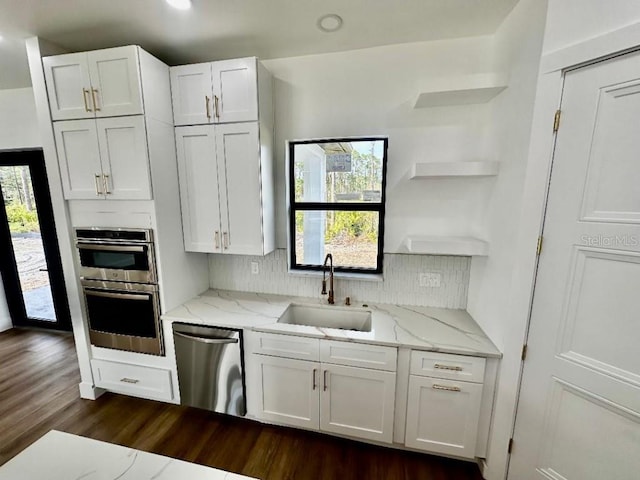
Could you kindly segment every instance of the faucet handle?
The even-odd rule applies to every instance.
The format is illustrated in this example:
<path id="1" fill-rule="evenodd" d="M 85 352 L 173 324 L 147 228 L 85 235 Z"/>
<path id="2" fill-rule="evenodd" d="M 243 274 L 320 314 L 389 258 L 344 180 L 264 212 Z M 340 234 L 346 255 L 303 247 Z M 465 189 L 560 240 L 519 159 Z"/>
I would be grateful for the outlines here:
<path id="1" fill-rule="evenodd" d="M 322 282 L 322 289 L 321 293 L 322 295 L 326 295 L 327 294 L 326 285 L 326 280 L 323 279 Z"/>

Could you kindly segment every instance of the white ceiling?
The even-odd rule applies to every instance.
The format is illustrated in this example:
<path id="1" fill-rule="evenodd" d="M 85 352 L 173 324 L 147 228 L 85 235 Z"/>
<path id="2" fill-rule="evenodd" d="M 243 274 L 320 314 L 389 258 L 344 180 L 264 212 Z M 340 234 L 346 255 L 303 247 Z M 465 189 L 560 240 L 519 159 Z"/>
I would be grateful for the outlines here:
<path id="1" fill-rule="evenodd" d="M 137 43 L 170 65 L 254 55 L 263 59 L 348 50 L 390 44 L 480 35 L 493 33 L 518 0 L 193 0 L 193 9 L 181 12 L 168 6 L 164 0 L 0 0 L 0 34 L 5 38 L 0 43 L 0 89 L 21 87 L 30 85 L 23 39 L 36 35 L 72 51 L 79 51 Z M 336 13 L 344 19 L 343 29 L 334 33 L 325 33 L 316 28 L 317 18 L 328 13 Z"/>

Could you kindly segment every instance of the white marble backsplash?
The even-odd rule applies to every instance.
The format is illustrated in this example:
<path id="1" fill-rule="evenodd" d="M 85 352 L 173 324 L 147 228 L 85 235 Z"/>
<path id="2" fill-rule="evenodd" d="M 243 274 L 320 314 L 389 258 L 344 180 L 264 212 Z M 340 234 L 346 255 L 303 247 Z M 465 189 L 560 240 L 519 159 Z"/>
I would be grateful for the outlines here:
<path id="1" fill-rule="evenodd" d="M 347 295 L 355 301 L 462 309 L 466 308 L 471 259 L 467 257 L 393 254 L 385 254 L 383 268 L 384 280 L 360 280 L 336 278 L 335 285 L 336 302 L 342 303 Z M 285 249 L 278 249 L 265 257 L 215 254 L 209 255 L 210 287 L 216 289 L 298 296 L 305 297 L 320 297 L 321 278 L 288 273 L 287 253 Z M 428 272 L 441 273 L 441 286 L 437 288 L 419 287 L 419 274 Z M 251 273 L 251 262 L 258 262 L 259 274 L 255 275 Z"/>

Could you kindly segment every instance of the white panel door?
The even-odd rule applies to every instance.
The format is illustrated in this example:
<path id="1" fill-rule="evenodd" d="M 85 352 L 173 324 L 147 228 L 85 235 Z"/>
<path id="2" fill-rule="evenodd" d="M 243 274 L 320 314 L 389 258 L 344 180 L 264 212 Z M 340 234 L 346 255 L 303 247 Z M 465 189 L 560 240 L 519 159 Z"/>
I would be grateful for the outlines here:
<path id="1" fill-rule="evenodd" d="M 516 480 L 561 479 L 569 480 L 636 479 L 640 470 L 640 335 L 640 150 L 640 53 L 633 53 L 571 71 L 566 74 L 562 103 L 562 122 L 557 136 L 544 230 L 544 246 L 540 257 L 521 393 L 519 401 L 509 478 Z"/>
<path id="2" fill-rule="evenodd" d="M 102 118 L 96 120 L 102 167 L 104 192 L 108 199 L 139 200 L 147 200 L 152 199 L 149 162 L 147 147 L 145 123 L 143 116 L 126 116 L 124 117 Z"/>
<path id="3" fill-rule="evenodd" d="M 392 372 L 373 370 L 362 368 L 322 364 L 320 418 L 320 430 L 381 442 L 392 443 L 393 433 L 396 374 Z"/>
<path id="4" fill-rule="evenodd" d="M 214 122 L 221 123 L 251 121 L 258 121 L 257 74 L 257 61 L 255 57 L 246 58 L 221 61 L 212 63 L 212 70 L 214 101 Z"/>
<path id="5" fill-rule="evenodd" d="M 137 47 L 133 46 L 120 47 L 98 50 L 88 52 L 88 62 L 91 81 L 91 101 L 97 117 L 107 117 L 143 114 L 142 96 Z"/>
<path id="6" fill-rule="evenodd" d="M 218 164 L 218 175 L 220 188 L 222 241 L 223 253 L 250 255 L 264 255 L 264 247 L 262 221 L 262 201 L 258 123 L 247 123 L 216 125 L 216 144 Z"/>
<path id="7" fill-rule="evenodd" d="M 259 418 L 283 424 L 317 430 L 319 425 L 319 383 L 319 363 L 313 362 L 266 356 L 254 354 L 251 359 L 257 363 L 259 381 L 258 390 L 253 394 L 259 397 L 259 410 L 256 414 Z"/>
<path id="8" fill-rule="evenodd" d="M 74 53 L 43 58 L 43 63 L 47 90 L 51 112 L 52 120 L 61 120 L 91 118 L 95 115 L 93 110 L 91 96 L 91 86 L 86 53 Z"/>
<path id="9" fill-rule="evenodd" d="M 474 458 L 475 454 L 483 385 L 482 384 L 410 375 L 409 383 L 405 437 L 405 444 L 412 448 L 466 458 Z"/>
<path id="10" fill-rule="evenodd" d="M 190 125 L 207 124 L 213 121 L 215 105 L 212 90 L 211 63 L 201 63 L 197 64 L 171 67 L 170 71 L 172 98 L 175 125 Z"/>
<path id="11" fill-rule="evenodd" d="M 89 199 L 104 198 L 101 165 L 95 119 L 73 120 L 53 123 L 59 164 L 64 196 L 65 199 Z"/>
<path id="12" fill-rule="evenodd" d="M 221 253 L 220 205 L 218 183 L 218 171 L 216 161 L 216 151 L 214 126 L 194 126 L 175 128 L 182 217 L 185 251 L 215 253 Z"/>

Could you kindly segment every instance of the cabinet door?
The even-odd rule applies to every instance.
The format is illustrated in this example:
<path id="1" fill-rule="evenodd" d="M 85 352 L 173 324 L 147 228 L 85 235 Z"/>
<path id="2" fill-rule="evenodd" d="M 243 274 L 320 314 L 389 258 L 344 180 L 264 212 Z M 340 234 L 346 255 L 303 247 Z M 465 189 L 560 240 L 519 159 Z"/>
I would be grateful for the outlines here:
<path id="1" fill-rule="evenodd" d="M 322 431 L 331 432 L 380 442 L 391 443 L 393 435 L 396 373 L 361 368 L 322 364 L 322 375 L 320 379 L 321 391 L 321 404 L 320 427 Z"/>
<path id="2" fill-rule="evenodd" d="M 263 255 L 262 201 L 258 123 L 248 123 L 216 125 L 216 145 L 218 164 L 218 175 L 220 190 L 220 203 L 223 253 L 253 255 Z"/>
<path id="3" fill-rule="evenodd" d="M 212 70 L 214 101 L 214 122 L 219 123 L 253 121 L 258 121 L 257 74 L 257 61 L 255 57 L 220 61 L 212 63 Z"/>
<path id="4" fill-rule="evenodd" d="M 254 394 L 258 396 L 258 409 L 257 416 L 263 419 L 283 424 L 317 430 L 319 423 L 319 398 L 318 391 L 319 363 L 258 355 L 252 355 L 252 360 L 257 361 L 259 384 L 257 390 Z"/>
<path id="5" fill-rule="evenodd" d="M 210 63 L 197 64 L 173 67 L 170 70 L 172 98 L 175 125 L 190 125 L 207 124 L 212 122 L 215 108 L 212 90 L 211 67 Z"/>
<path id="6" fill-rule="evenodd" d="M 143 116 L 103 118 L 96 120 L 103 176 L 103 189 L 108 199 L 127 200 L 152 199 L 146 136 L 146 130 Z"/>
<path id="7" fill-rule="evenodd" d="M 220 206 L 218 184 L 218 172 L 215 153 L 216 150 L 214 128 L 213 126 L 176 127 L 176 138 L 178 169 L 184 241 L 186 251 L 216 253 L 221 252 Z"/>
<path id="8" fill-rule="evenodd" d="M 57 122 L 53 123 L 64 196 L 65 199 L 89 199 L 104 198 L 102 179 L 102 174 L 95 119 Z"/>
<path id="9" fill-rule="evenodd" d="M 452 381 L 411 375 L 409 382 L 405 444 L 410 447 L 430 452 L 447 454 L 467 458 L 474 458 L 482 392 L 482 384 Z"/>
<path id="10" fill-rule="evenodd" d="M 52 120 L 60 120 L 93 118 L 94 114 L 91 101 L 91 87 L 86 53 L 74 53 L 43 58 L 43 63 L 47 90 L 51 112 Z"/>
<path id="11" fill-rule="evenodd" d="M 91 95 L 92 104 L 97 117 L 107 117 L 143 114 L 143 108 L 137 47 L 133 46 L 126 46 L 88 52 L 88 62 L 92 88 Z"/>

